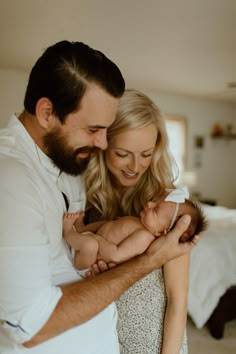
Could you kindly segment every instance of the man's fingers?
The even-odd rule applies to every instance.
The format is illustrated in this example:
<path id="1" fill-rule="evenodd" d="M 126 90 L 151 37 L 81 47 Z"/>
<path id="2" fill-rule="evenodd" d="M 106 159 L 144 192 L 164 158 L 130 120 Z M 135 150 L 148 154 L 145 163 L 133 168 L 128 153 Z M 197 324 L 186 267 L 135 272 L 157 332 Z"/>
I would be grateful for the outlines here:
<path id="1" fill-rule="evenodd" d="M 196 244 L 201 240 L 202 236 L 202 233 L 199 234 L 194 236 L 192 240 L 191 241 L 194 245 L 198 245 Z"/>
<path id="2" fill-rule="evenodd" d="M 92 271 L 88 271 L 85 273 L 85 277 L 88 278 L 94 276 L 93 272 Z"/>
<path id="3" fill-rule="evenodd" d="M 98 266 L 101 272 L 107 271 L 109 268 L 106 262 L 102 260 L 99 260 L 98 262 Z"/>
<path id="4" fill-rule="evenodd" d="M 101 273 L 100 272 L 100 270 L 97 264 L 98 263 L 96 263 L 92 265 L 91 270 L 91 272 L 92 270 L 94 275 Z"/>
<path id="5" fill-rule="evenodd" d="M 109 270 L 110 269 L 111 269 L 117 266 L 117 264 L 113 262 L 112 262 L 108 263 Z"/>
<path id="6" fill-rule="evenodd" d="M 173 230 L 170 231 L 170 233 L 176 235 L 178 234 L 180 236 L 186 231 L 191 221 L 191 217 L 188 215 L 183 215 L 177 222 Z"/>

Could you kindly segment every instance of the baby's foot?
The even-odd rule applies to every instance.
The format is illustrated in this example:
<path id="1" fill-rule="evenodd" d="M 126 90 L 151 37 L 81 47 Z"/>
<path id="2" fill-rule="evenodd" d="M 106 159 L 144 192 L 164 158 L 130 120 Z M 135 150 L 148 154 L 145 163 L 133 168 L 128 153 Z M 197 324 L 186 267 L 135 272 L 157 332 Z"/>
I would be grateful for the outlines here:
<path id="1" fill-rule="evenodd" d="M 81 212 L 76 212 L 74 213 L 68 213 L 64 214 L 63 219 L 63 236 L 65 239 L 67 235 L 74 231 L 75 231 L 74 224 L 76 220 L 80 217 Z"/>

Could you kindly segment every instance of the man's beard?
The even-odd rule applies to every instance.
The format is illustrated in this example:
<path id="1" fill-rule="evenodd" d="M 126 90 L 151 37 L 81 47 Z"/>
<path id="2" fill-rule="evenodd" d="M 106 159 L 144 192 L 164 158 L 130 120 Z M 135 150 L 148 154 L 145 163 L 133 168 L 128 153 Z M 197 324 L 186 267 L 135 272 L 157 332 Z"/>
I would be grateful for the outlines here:
<path id="1" fill-rule="evenodd" d="M 61 134 L 60 129 L 56 129 L 53 131 L 48 133 L 44 138 L 44 145 L 46 149 L 48 155 L 59 169 L 63 172 L 67 173 L 71 175 L 76 176 L 82 173 L 86 170 L 88 163 L 89 163 L 90 155 L 86 158 L 79 158 L 78 153 L 88 152 L 92 152 L 95 148 L 88 147 L 86 146 L 75 150 L 69 147 L 66 138 Z"/>

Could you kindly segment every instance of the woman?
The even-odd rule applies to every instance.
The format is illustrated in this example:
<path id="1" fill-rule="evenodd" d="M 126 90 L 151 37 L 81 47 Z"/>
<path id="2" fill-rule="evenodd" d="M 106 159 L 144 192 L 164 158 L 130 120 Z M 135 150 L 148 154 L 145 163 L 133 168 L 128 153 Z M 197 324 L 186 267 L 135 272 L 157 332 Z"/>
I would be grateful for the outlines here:
<path id="1" fill-rule="evenodd" d="M 127 90 L 120 101 L 116 120 L 108 130 L 108 147 L 106 151 L 98 151 L 92 157 L 85 177 L 89 207 L 91 207 L 89 222 L 99 219 L 113 219 L 118 216 L 127 215 L 138 216 L 144 205 L 149 201 L 161 195 L 166 188 L 173 188 L 174 177 L 172 168 L 173 161 L 168 149 L 168 140 L 164 122 L 156 105 L 146 95 L 134 90 Z M 187 302 L 189 254 L 167 263 L 162 269 L 157 269 L 135 284 L 117 300 L 118 315 L 118 331 L 121 354 L 187 354 L 187 348 L 185 332 L 187 310 Z"/>

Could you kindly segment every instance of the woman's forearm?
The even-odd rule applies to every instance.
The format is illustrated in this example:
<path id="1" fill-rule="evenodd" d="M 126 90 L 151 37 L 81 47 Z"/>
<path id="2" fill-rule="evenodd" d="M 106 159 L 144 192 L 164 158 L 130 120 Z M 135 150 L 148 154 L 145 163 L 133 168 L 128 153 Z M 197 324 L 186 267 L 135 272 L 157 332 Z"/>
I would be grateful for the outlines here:
<path id="1" fill-rule="evenodd" d="M 170 303 L 167 305 L 164 322 L 163 335 L 162 350 L 161 354 L 179 354 L 180 350 L 183 340 L 186 326 L 187 310 L 187 302 L 175 305 Z"/>
<path id="2" fill-rule="evenodd" d="M 184 333 L 186 326 L 188 296 L 189 270 L 189 255 L 185 255 L 177 259 L 171 261 L 164 265 L 164 276 L 167 299 L 167 303 L 164 321 L 164 325 L 163 340 L 162 350 L 161 354 L 179 354 L 182 342 L 183 342 Z"/>

